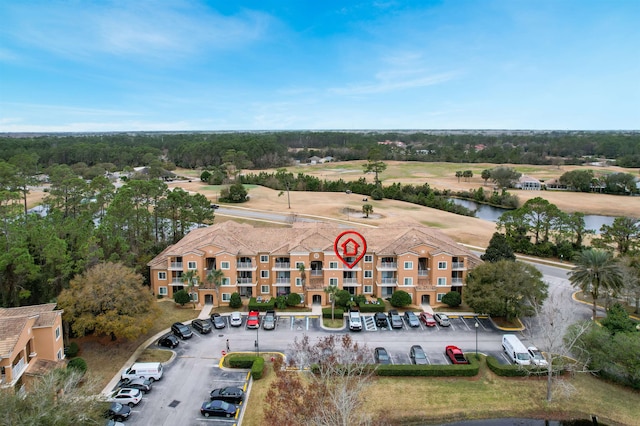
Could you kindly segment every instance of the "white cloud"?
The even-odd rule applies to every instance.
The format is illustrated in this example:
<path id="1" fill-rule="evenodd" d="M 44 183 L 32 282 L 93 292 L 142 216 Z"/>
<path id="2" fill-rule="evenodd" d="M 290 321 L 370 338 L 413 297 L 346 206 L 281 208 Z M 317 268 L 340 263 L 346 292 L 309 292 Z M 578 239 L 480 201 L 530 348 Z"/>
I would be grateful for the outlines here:
<path id="1" fill-rule="evenodd" d="M 338 95 L 363 95 L 397 91 L 430 86 L 440 84 L 451 80 L 458 76 L 459 72 L 448 72 L 444 73 L 427 75 L 411 78 L 403 78 L 402 72 L 384 72 L 376 75 L 377 81 L 368 84 L 354 85 L 329 89 L 330 92 Z"/>

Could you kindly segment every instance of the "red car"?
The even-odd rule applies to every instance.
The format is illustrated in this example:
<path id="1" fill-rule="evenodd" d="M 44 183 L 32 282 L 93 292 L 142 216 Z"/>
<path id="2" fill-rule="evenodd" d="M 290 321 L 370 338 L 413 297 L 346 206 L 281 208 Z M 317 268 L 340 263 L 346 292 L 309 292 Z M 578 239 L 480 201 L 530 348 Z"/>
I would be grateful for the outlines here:
<path id="1" fill-rule="evenodd" d="M 433 315 L 427 312 L 421 312 L 419 315 L 420 320 L 428 327 L 434 327 L 436 326 L 436 322 L 434 318 L 433 319 Z"/>
<path id="2" fill-rule="evenodd" d="M 447 355 L 453 364 L 468 364 L 469 362 L 468 361 L 461 350 L 461 349 L 456 346 L 447 346 L 445 350 L 446 355 Z"/>
<path id="3" fill-rule="evenodd" d="M 250 311 L 248 316 L 247 323 L 247 328 L 251 328 L 254 329 L 259 328 L 259 312 L 257 311 Z"/>

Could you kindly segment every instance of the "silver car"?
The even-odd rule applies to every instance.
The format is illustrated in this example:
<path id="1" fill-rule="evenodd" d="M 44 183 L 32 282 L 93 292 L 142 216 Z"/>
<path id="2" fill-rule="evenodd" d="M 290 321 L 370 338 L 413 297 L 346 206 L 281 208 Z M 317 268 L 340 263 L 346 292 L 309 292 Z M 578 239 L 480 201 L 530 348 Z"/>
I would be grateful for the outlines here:
<path id="1" fill-rule="evenodd" d="M 234 327 L 238 327 L 242 326 L 242 316 L 240 312 L 236 311 L 231 313 L 229 320 L 230 325 Z"/>
<path id="2" fill-rule="evenodd" d="M 446 327 L 450 326 L 450 321 L 447 315 L 442 313 L 435 313 L 434 316 L 435 321 L 442 327 Z"/>

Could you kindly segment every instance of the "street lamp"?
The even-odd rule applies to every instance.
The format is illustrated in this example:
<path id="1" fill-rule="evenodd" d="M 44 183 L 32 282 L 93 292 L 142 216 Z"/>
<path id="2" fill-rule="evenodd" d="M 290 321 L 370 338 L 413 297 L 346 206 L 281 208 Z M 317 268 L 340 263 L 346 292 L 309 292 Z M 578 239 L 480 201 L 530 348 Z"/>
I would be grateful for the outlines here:
<path id="1" fill-rule="evenodd" d="M 475 335 L 476 341 L 475 349 L 476 357 L 476 361 L 478 358 L 478 332 L 479 324 L 477 319 L 476 317 L 475 326 L 475 331 L 476 331 Z"/>
<path id="2" fill-rule="evenodd" d="M 256 338 L 255 345 L 257 356 L 259 356 L 259 332 L 260 326 L 258 322 L 258 326 L 256 329 Z"/>

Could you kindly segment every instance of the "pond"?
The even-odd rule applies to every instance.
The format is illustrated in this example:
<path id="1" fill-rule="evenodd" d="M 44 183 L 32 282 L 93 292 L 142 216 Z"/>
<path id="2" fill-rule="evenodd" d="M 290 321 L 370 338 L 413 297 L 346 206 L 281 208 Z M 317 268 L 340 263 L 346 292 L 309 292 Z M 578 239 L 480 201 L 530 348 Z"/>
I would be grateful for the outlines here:
<path id="1" fill-rule="evenodd" d="M 503 208 L 492 206 L 485 204 L 479 204 L 473 201 L 454 198 L 450 198 L 449 200 L 456 204 L 467 208 L 471 210 L 475 210 L 475 217 L 493 222 L 497 222 L 502 214 L 509 210 Z M 616 217 L 597 215 L 585 215 L 584 218 L 586 229 L 595 231 L 597 233 L 599 232 L 602 225 L 611 225 Z"/>
<path id="2" fill-rule="evenodd" d="M 522 418 L 508 418 L 490 419 L 466 421 L 440 424 L 439 426 L 606 426 L 605 424 L 597 421 L 597 417 L 594 416 L 594 418 L 589 420 L 585 419 L 573 420 L 546 420 Z"/>

